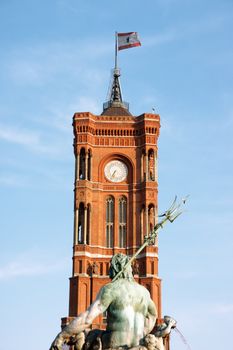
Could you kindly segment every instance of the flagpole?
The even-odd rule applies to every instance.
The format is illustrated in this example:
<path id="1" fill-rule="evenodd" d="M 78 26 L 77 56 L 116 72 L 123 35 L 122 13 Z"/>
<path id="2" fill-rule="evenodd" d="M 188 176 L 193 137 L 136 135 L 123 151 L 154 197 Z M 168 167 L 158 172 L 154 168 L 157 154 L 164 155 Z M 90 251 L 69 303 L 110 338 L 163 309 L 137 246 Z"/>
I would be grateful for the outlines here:
<path id="1" fill-rule="evenodd" d="M 116 31 L 115 34 L 115 69 L 117 69 L 117 58 L 118 44 L 118 36 Z"/>

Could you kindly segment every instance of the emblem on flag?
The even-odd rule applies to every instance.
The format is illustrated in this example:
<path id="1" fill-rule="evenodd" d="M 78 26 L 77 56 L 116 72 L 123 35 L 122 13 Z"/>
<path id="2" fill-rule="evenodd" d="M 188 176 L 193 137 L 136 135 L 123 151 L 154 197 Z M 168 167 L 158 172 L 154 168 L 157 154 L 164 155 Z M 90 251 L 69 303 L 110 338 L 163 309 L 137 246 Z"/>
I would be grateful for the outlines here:
<path id="1" fill-rule="evenodd" d="M 141 43 L 138 37 L 138 36 L 137 32 L 130 32 L 126 33 L 117 33 L 118 39 L 118 50 L 120 50 L 127 49 L 132 47 L 141 46 Z"/>

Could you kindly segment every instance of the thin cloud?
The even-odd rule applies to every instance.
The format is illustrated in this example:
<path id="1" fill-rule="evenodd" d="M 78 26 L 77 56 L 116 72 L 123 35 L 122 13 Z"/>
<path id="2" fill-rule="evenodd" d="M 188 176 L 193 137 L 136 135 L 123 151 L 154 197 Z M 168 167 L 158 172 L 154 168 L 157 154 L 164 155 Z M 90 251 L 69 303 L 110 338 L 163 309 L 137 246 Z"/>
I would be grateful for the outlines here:
<path id="1" fill-rule="evenodd" d="M 54 263 L 38 262 L 33 261 L 33 259 L 28 259 L 28 261 L 21 261 L 21 259 L 10 262 L 4 266 L 0 267 L 0 281 L 3 280 L 7 280 L 16 278 L 21 277 L 28 277 L 32 276 L 49 274 L 53 272 L 58 271 L 64 270 L 64 268 L 68 267 L 68 259 Z"/>
<path id="2" fill-rule="evenodd" d="M 193 280 L 193 279 L 198 277 L 199 275 L 200 277 L 200 273 L 196 271 L 187 271 L 181 272 L 183 271 L 178 272 L 180 271 L 176 271 L 173 273 L 173 277 L 178 280 L 186 280 L 188 281 Z"/>
<path id="3" fill-rule="evenodd" d="M 70 190 L 70 179 L 72 182 L 72 177 L 70 171 L 71 167 L 71 162 L 73 162 L 73 158 L 69 157 L 71 158 L 66 158 L 66 163 L 68 166 L 56 171 L 51 171 L 51 167 L 46 168 L 44 169 L 37 165 L 33 166 L 30 162 L 25 164 L 25 162 L 21 163 L 20 165 L 16 162 L 13 168 L 8 169 L 4 174 L 0 175 L 0 188 L 10 188 L 14 187 L 19 188 L 42 189 L 49 188 L 49 190 L 55 189 L 58 191 Z M 54 163 L 51 163 L 52 168 Z M 59 157 L 59 161 L 62 159 Z M 69 159 L 69 164 L 67 161 Z"/>
<path id="4" fill-rule="evenodd" d="M 5 67 L 5 73 L 9 79 L 20 85 L 43 85 L 54 79 L 60 74 L 68 76 L 72 78 L 78 78 L 78 81 L 83 81 L 92 84 L 102 82 L 103 73 L 97 69 L 90 69 L 90 67 L 87 63 L 87 61 L 95 61 L 102 57 L 106 57 L 107 54 L 112 52 L 112 45 L 105 40 L 97 39 L 96 40 L 92 38 L 83 43 L 73 41 L 68 43 L 59 42 L 61 43 L 54 42 L 44 45 L 38 45 L 15 48 L 7 55 L 2 58 L 3 64 Z"/>
<path id="5" fill-rule="evenodd" d="M 219 27 L 228 21 L 231 20 L 231 16 L 227 13 L 212 13 L 207 16 L 200 17 L 194 21 L 185 21 L 177 25 L 176 28 L 171 28 L 166 31 L 162 33 L 157 33 L 152 36 L 147 36 L 143 38 L 143 46 L 147 46 L 150 47 L 162 45 L 171 42 L 175 40 L 182 39 L 201 33 L 212 31 L 219 30 Z M 167 6 L 170 2 L 173 2 L 173 0 L 166 1 L 162 0 L 161 2 Z"/>
<path id="6" fill-rule="evenodd" d="M 58 104 L 54 105 L 51 104 L 48 108 L 48 118 L 40 117 L 36 119 L 40 124 L 45 125 L 51 127 L 51 126 L 61 131 L 66 132 L 70 134 L 72 133 L 72 115 L 76 112 L 91 112 L 96 114 L 100 113 L 100 108 L 101 106 L 97 98 L 93 97 L 89 97 L 82 95 L 74 99 L 69 105 Z"/>
<path id="7" fill-rule="evenodd" d="M 76 108 L 78 105 L 79 110 L 82 111 L 92 111 L 92 113 L 99 113 L 100 106 L 98 100 L 94 98 L 90 98 L 86 96 L 80 96 L 76 105 Z"/>
<path id="8" fill-rule="evenodd" d="M 221 303 L 223 304 L 218 304 L 213 307 L 212 312 L 216 314 L 222 314 L 220 315 L 228 314 L 232 314 L 233 316 L 233 303 L 223 303 L 225 304 Z"/>
<path id="9" fill-rule="evenodd" d="M 39 139 L 40 141 L 39 135 L 34 133 L 34 132 L 16 129 L 2 125 L 0 125 L 0 139 L 4 140 L 8 142 L 14 143 L 26 146 L 34 146 L 39 144 Z"/>
<path id="10" fill-rule="evenodd" d="M 199 313 L 201 309 L 202 311 L 202 313 L 211 317 L 213 314 L 221 316 L 228 315 L 232 315 L 233 313 L 233 303 L 221 302 L 210 303 L 206 302 L 206 303 L 203 304 L 203 303 L 193 305 L 192 307 L 189 307 L 189 310 L 192 315 L 193 312 L 193 316 L 194 318 L 194 314 Z"/>
<path id="11" fill-rule="evenodd" d="M 148 36 L 143 39 L 143 46 L 150 47 L 154 46 L 158 46 L 172 41 L 176 39 L 177 35 L 176 31 L 174 30 L 170 30 L 170 31 L 163 33 L 160 34 L 158 33 L 152 36 Z"/>
<path id="12" fill-rule="evenodd" d="M 25 60 L 13 61 L 8 67 L 9 71 L 9 75 L 11 79 L 17 81 L 21 84 L 28 84 L 41 83 L 42 81 L 43 74 L 42 67 L 38 62 L 28 60 L 28 58 L 25 58 Z"/>
<path id="13" fill-rule="evenodd" d="M 0 140 L 19 145 L 26 147 L 29 151 L 32 151 L 38 153 L 50 155 L 55 155 L 60 154 L 60 153 L 62 149 L 61 144 L 59 148 L 58 146 L 53 143 L 46 144 L 46 143 L 42 141 L 41 136 L 37 133 L 33 131 L 29 130 L 22 129 L 10 126 L 0 125 Z"/>
<path id="14" fill-rule="evenodd" d="M 22 179 L 17 176 L 17 177 L 10 174 L 8 175 L 1 175 L 0 178 L 0 186 L 3 187 L 28 187 L 29 185 L 27 181 L 27 183 Z"/>

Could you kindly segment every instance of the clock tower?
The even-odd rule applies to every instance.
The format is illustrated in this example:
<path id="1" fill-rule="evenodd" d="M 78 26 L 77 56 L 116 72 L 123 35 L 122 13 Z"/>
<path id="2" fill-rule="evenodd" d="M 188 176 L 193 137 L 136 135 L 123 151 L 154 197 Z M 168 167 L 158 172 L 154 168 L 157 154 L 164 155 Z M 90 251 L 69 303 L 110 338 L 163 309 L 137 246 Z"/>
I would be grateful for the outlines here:
<path id="1" fill-rule="evenodd" d="M 62 318 L 62 325 L 66 324 L 74 317 L 85 310 L 92 303 L 101 287 L 105 284 L 110 282 L 108 275 L 110 261 L 113 255 L 119 252 L 132 256 L 143 243 L 145 237 L 154 226 L 157 221 L 157 201 L 158 189 L 157 166 L 157 141 L 159 136 L 160 122 L 159 115 L 152 113 L 144 113 L 138 116 L 133 116 L 129 110 L 129 105 L 122 100 L 119 78 L 120 74 L 119 69 L 115 68 L 113 74 L 113 80 L 108 101 L 103 105 L 103 111 L 101 115 L 95 115 L 90 112 L 78 112 L 73 115 L 75 168 L 74 199 L 73 268 L 72 276 L 70 280 L 69 317 Z M 161 281 L 158 275 L 158 248 L 156 240 L 154 245 L 146 247 L 139 255 L 133 266 L 135 280 L 147 288 L 157 307 L 159 318 L 161 318 Z M 106 321 L 104 315 L 95 320 L 92 328 L 103 328 Z"/>

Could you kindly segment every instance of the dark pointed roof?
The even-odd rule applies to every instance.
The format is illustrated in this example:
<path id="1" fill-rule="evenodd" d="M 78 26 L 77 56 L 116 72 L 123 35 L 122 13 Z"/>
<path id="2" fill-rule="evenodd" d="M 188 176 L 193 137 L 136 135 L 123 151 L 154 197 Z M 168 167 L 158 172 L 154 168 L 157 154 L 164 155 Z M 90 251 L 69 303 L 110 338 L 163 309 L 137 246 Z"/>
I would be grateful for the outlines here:
<path id="1" fill-rule="evenodd" d="M 128 109 L 121 106 L 109 106 L 108 108 L 104 109 L 104 110 L 101 115 L 116 116 L 132 116 L 132 115 L 128 110 Z"/>

